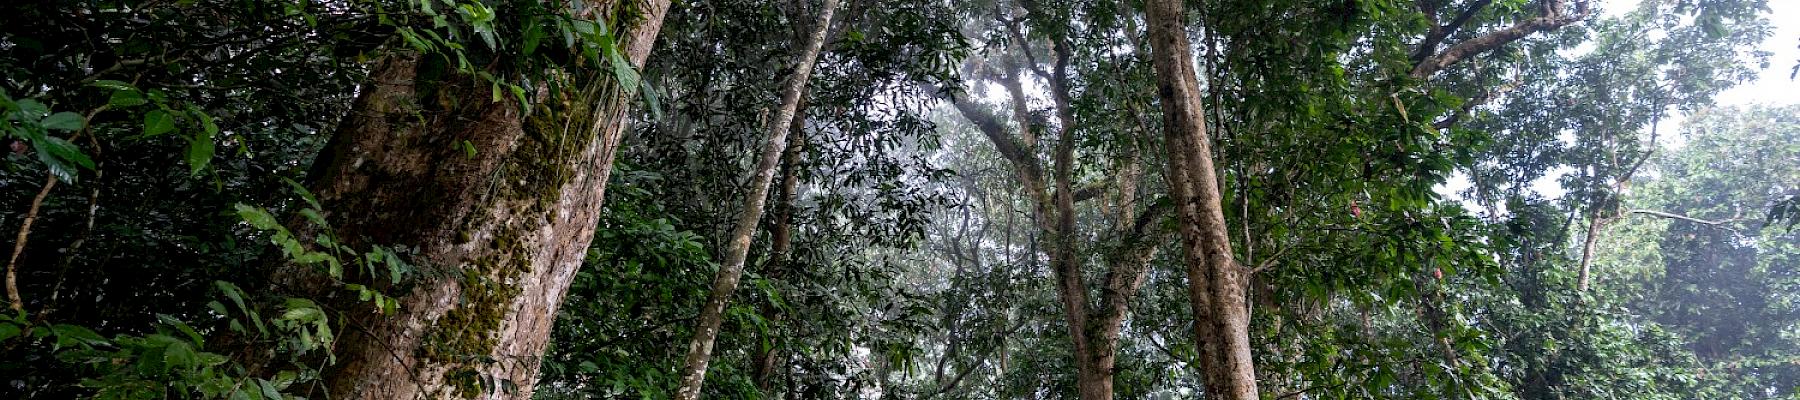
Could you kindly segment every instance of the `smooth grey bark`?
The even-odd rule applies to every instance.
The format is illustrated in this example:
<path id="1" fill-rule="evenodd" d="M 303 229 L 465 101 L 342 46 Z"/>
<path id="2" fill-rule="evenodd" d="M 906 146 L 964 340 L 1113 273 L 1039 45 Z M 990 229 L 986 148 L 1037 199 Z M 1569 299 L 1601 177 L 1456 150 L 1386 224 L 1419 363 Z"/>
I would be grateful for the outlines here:
<path id="1" fill-rule="evenodd" d="M 815 63 L 825 41 L 832 17 L 839 4 L 839 0 L 824 0 L 813 28 L 802 51 L 794 60 L 794 70 L 782 88 L 781 103 L 769 127 L 769 136 L 752 177 L 743 209 L 738 217 L 722 264 L 714 279 L 711 291 L 698 319 L 694 337 L 690 341 L 682 370 L 682 380 L 673 397 L 677 400 L 695 400 L 699 397 L 725 307 L 739 282 L 758 223 L 762 216 L 773 178 L 787 144 L 788 134 Z"/>

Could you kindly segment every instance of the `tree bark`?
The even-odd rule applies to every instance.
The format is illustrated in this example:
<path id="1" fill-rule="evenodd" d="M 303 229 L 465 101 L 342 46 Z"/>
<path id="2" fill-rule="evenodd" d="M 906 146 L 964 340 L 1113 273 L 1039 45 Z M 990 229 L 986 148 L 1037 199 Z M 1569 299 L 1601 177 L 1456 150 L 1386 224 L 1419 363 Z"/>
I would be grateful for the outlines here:
<path id="1" fill-rule="evenodd" d="M 1148 0 L 1146 10 L 1153 65 L 1158 77 L 1158 92 L 1164 116 L 1165 146 L 1169 154 L 1167 176 L 1179 218 L 1191 306 L 1195 315 L 1193 329 L 1202 358 L 1208 399 L 1237 400 L 1258 399 L 1258 393 L 1248 334 L 1249 315 L 1245 296 L 1248 271 L 1234 260 L 1223 213 L 1222 200 L 1204 120 L 1204 110 L 1185 26 L 1182 0 Z"/>
<path id="2" fill-rule="evenodd" d="M 720 269 L 715 277 L 707 302 L 703 305 L 694 336 L 689 345 L 682 370 L 682 380 L 673 397 L 677 400 L 697 400 L 699 396 L 722 319 L 724 309 L 740 279 L 752 240 L 762 215 L 775 170 L 780 163 L 801 98 L 829 30 L 832 17 L 839 4 L 839 0 L 824 0 L 814 27 L 801 52 L 794 59 L 794 70 L 783 87 L 781 102 L 774 118 L 770 123 L 769 138 L 760 156 L 760 160 L 749 183 L 750 188 Z"/>
<path id="3" fill-rule="evenodd" d="M 800 161 L 806 145 L 802 123 L 791 126 L 791 135 L 800 135 L 797 141 L 786 149 L 785 162 L 781 190 L 776 193 L 780 202 L 775 209 L 770 234 L 771 246 L 764 274 L 769 280 L 781 280 L 786 274 L 789 264 L 792 241 L 792 221 L 798 188 Z M 753 382 L 765 396 L 774 397 L 772 390 L 781 352 L 779 332 L 766 333 L 765 341 L 769 343 L 769 347 L 756 349 L 753 356 Z M 765 320 L 778 327 L 784 318 L 784 314 L 771 302 L 764 304 L 760 312 Z M 803 96 L 795 117 L 804 121 L 805 101 Z"/>
<path id="4" fill-rule="evenodd" d="M 318 164 L 311 188 L 333 229 L 301 229 L 303 236 L 329 233 L 360 250 L 371 244 L 399 248 L 421 272 L 405 287 L 377 285 L 398 298 L 400 309 L 385 315 L 338 288 L 331 278 L 311 267 L 287 264 L 272 272 L 276 292 L 316 299 L 343 311 L 343 327 L 333 353 L 337 361 L 322 373 L 322 399 L 402 399 L 437 398 L 530 399 L 555 314 L 593 236 L 614 154 L 628 117 L 631 88 L 621 86 L 610 74 L 590 71 L 551 71 L 571 78 L 571 90 L 539 93 L 534 113 L 526 116 L 513 98 L 495 101 L 485 80 L 451 71 L 430 56 L 398 51 L 376 62 L 367 83 Z M 636 17 L 618 24 L 622 51 L 634 67 L 645 63 L 669 2 L 652 0 L 632 3 Z M 616 16 L 622 3 L 604 2 L 586 11 L 591 15 Z M 345 281 L 373 281 L 375 277 L 351 271 Z"/>
<path id="5" fill-rule="evenodd" d="M 1481 0 L 1474 2 L 1449 25 L 1442 27 L 1433 27 L 1436 32 L 1428 36 L 1415 51 L 1415 65 L 1409 76 L 1415 79 L 1427 79 L 1437 72 L 1447 67 L 1464 61 L 1469 58 L 1494 50 L 1535 33 L 1552 31 L 1587 18 L 1591 12 L 1589 0 L 1576 0 L 1572 10 L 1566 10 L 1564 0 L 1540 0 L 1536 2 L 1540 16 L 1520 20 L 1511 26 L 1483 34 L 1454 44 L 1439 53 L 1433 53 L 1443 39 L 1467 23 L 1470 17 L 1492 1 Z"/>

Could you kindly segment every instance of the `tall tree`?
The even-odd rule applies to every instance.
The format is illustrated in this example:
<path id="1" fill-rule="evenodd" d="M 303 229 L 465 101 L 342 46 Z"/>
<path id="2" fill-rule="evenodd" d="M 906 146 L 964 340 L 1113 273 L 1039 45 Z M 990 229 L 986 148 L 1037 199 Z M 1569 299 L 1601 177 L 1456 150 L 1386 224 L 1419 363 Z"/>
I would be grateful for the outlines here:
<path id="1" fill-rule="evenodd" d="M 994 53 L 987 59 L 966 61 L 965 72 L 1003 87 L 1009 108 L 1004 114 L 965 95 L 951 97 L 951 105 L 979 131 L 1006 162 L 1042 242 L 1070 344 L 1076 391 L 1085 400 L 1111 399 L 1115 395 L 1114 380 L 1121 334 L 1136 292 L 1141 288 L 1163 232 L 1160 220 L 1169 207 L 1144 198 L 1140 183 L 1144 176 L 1138 153 L 1146 127 L 1136 122 L 1136 107 L 1143 102 L 1131 89 L 1118 89 L 1122 98 L 1102 101 L 1097 82 L 1117 77 L 1129 60 L 1109 60 L 1104 70 L 1089 63 L 1100 57 L 1092 47 L 1133 46 L 1122 36 L 1108 36 L 1119 24 L 1118 4 L 1045 4 L 1032 1 L 1001 1 L 980 13 L 997 16 L 998 24 L 981 28 L 993 32 Z M 1086 150 L 1089 137 L 1109 142 L 1117 158 L 1110 163 L 1085 163 L 1092 159 L 1076 155 Z M 1043 83 L 1049 99 L 1048 119 L 1033 111 L 1026 84 Z M 1091 205 L 1112 222 L 1088 230 L 1078 221 Z M 1088 265 L 1099 264 L 1106 270 L 1096 284 L 1087 275 Z M 1106 168 L 1111 173 L 1078 183 L 1089 168 Z M 1068 22 L 1071 17 L 1092 18 L 1094 25 L 1082 26 Z"/>
<path id="2" fill-rule="evenodd" d="M 1178 216 L 1193 319 L 1193 334 L 1199 345 L 1208 398 L 1246 400 L 1259 398 L 1248 331 L 1250 316 L 1245 294 L 1250 274 L 1233 256 L 1214 164 L 1210 138 L 1207 134 L 1201 93 L 1185 27 L 1185 10 L 1181 0 L 1148 0 L 1145 5 L 1153 63 L 1158 76 L 1157 87 L 1163 114 L 1164 144 L 1168 154 L 1166 176 Z"/>
<path id="3" fill-rule="evenodd" d="M 713 282 L 712 289 L 700 313 L 681 374 L 682 380 L 675 393 L 676 400 L 698 400 L 726 305 L 740 280 L 758 224 L 761 220 L 772 181 L 787 146 L 788 136 L 815 64 L 831 26 L 832 17 L 839 4 L 839 0 L 824 0 L 811 32 L 806 38 L 801 51 L 793 59 L 793 70 L 782 88 L 781 101 L 768 127 L 768 138 L 750 180 L 750 187 L 737 220 L 720 268 Z"/>

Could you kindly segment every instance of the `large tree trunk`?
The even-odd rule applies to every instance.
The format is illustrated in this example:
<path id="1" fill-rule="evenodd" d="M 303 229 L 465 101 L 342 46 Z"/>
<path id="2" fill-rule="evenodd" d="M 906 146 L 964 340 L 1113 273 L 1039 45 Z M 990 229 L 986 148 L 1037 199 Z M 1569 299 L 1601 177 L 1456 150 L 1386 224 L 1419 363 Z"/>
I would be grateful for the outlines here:
<path id="1" fill-rule="evenodd" d="M 397 312 L 381 314 L 309 267 L 289 266 L 278 269 L 273 280 L 284 293 L 317 299 L 343 310 L 345 327 L 333 351 L 337 361 L 323 373 L 323 399 L 395 399 L 446 398 L 529 399 L 555 314 L 593 236 L 614 154 L 626 121 L 632 91 L 602 72 L 567 72 L 572 90 L 541 93 L 529 117 L 511 97 L 497 102 L 484 80 L 446 70 L 434 57 L 399 51 L 380 60 L 319 164 L 312 187 L 336 236 L 360 249 L 372 244 L 400 248 L 421 271 L 406 287 L 385 287 L 401 304 Z M 621 23 L 622 50 L 634 67 L 644 64 L 669 2 L 653 0 L 633 3 L 637 17 Z M 604 3 L 589 11 L 611 17 L 619 3 Z M 349 281 L 369 281 L 373 278 L 350 272 Z"/>
<path id="2" fill-rule="evenodd" d="M 722 264 L 715 278 L 707 301 L 703 306 L 683 365 L 681 383 L 675 394 L 675 400 L 698 400 L 722 318 L 724 309 L 739 282 L 758 223 L 762 216 L 774 174 L 787 144 L 787 138 L 804 91 L 829 30 L 831 19 L 839 4 L 839 0 L 824 0 L 812 31 L 801 52 L 794 59 L 794 69 L 783 86 L 779 108 L 769 126 L 769 136 L 753 174 L 743 208 L 737 220 Z"/>
<path id="3" fill-rule="evenodd" d="M 1158 76 L 1158 92 L 1164 116 L 1165 145 L 1169 154 L 1167 175 L 1179 218 L 1191 306 L 1195 316 L 1193 329 L 1202 358 L 1208 399 L 1233 400 L 1252 400 L 1258 397 L 1248 332 L 1249 314 L 1245 296 L 1248 271 L 1235 261 L 1229 240 L 1208 135 L 1205 129 L 1202 101 L 1185 27 L 1182 0 L 1148 0 L 1146 6 L 1149 36 L 1153 57 L 1153 65 Z"/>

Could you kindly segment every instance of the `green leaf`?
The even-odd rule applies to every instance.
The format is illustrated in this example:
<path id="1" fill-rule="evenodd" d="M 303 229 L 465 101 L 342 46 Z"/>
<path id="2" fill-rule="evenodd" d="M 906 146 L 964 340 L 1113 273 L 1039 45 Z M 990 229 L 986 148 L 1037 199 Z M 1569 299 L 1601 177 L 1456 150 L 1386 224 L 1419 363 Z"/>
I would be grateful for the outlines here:
<path id="1" fill-rule="evenodd" d="M 209 133 L 198 135 L 191 139 L 186 154 L 186 159 L 190 166 L 191 174 L 198 175 L 209 166 L 214 154 L 215 149 L 215 145 L 212 139 L 212 135 Z"/>
<path id="2" fill-rule="evenodd" d="M 60 112 L 51 115 L 42 120 L 41 125 L 46 129 L 52 130 L 71 131 L 80 130 L 85 124 L 85 120 L 81 115 L 71 112 Z"/>
<path id="3" fill-rule="evenodd" d="M 267 335 L 268 331 L 262 322 L 259 314 L 255 310 L 248 307 L 243 297 L 243 293 L 241 289 L 232 283 L 224 281 L 215 281 L 214 284 L 218 288 L 242 310 L 257 329 L 260 335 Z M 240 213 L 244 210 L 240 204 Z M 236 324 L 236 320 L 231 321 Z"/>
<path id="4" fill-rule="evenodd" d="M 133 91 L 138 90 L 131 84 L 126 82 L 114 80 L 98 80 L 88 84 L 88 86 L 123 91 Z"/>
<path id="5" fill-rule="evenodd" d="M 39 151 L 57 158 L 58 160 L 70 163 L 83 168 L 90 169 L 94 169 L 94 163 L 73 144 L 65 139 L 54 137 L 46 137 L 34 143 Z"/>
<path id="6" fill-rule="evenodd" d="M 314 209 L 321 209 L 323 208 L 318 201 L 315 196 L 300 183 L 289 178 L 283 177 L 282 179 L 288 186 Z"/>
<path id="7" fill-rule="evenodd" d="M 281 399 L 282 397 L 278 389 L 270 381 L 262 379 L 256 379 L 257 385 L 261 389 L 261 393 L 265 398 L 272 399 Z"/>
<path id="8" fill-rule="evenodd" d="M 620 86 L 629 90 L 635 90 L 639 84 L 639 76 L 630 63 L 615 47 L 609 47 L 606 54 L 612 67 L 613 73 Z"/>
<path id="9" fill-rule="evenodd" d="M 526 28 L 522 35 L 521 54 L 528 56 L 533 55 L 541 40 L 545 36 L 539 18 L 533 17 L 526 21 Z"/>
<path id="10" fill-rule="evenodd" d="M 652 114 L 653 120 L 659 121 L 663 119 L 663 113 L 660 104 L 660 94 L 646 81 L 641 81 L 641 91 L 644 95 L 645 102 Z"/>
<path id="11" fill-rule="evenodd" d="M 260 208 L 239 203 L 234 206 L 240 219 L 250 224 L 256 228 L 266 230 L 273 230 L 278 228 L 282 228 L 272 215 L 265 210 Z"/>
<path id="12" fill-rule="evenodd" d="M 121 90 L 113 92 L 109 99 L 108 104 L 116 108 L 122 108 L 140 106 L 148 103 L 148 101 L 140 91 L 134 90 Z"/>
<path id="13" fill-rule="evenodd" d="M 197 108 L 192 108 L 190 114 L 201 123 L 204 133 L 209 140 L 220 132 L 220 128 L 218 127 L 214 118 Z"/>
<path id="14" fill-rule="evenodd" d="M 77 344 L 86 346 L 99 345 L 107 345 L 109 342 L 93 331 L 85 327 L 67 324 L 56 324 L 51 327 L 52 333 L 57 337 L 54 347 L 59 348 Z"/>
<path id="15" fill-rule="evenodd" d="M 0 343 L 3 343 L 15 337 L 19 337 L 23 330 L 18 326 L 14 325 L 9 322 L 4 323 L 0 323 Z"/>
<path id="16" fill-rule="evenodd" d="M 20 120 L 33 120 L 40 119 L 49 114 L 48 107 L 34 100 L 28 99 L 23 99 L 15 103 L 18 108 L 18 115 Z"/>
<path id="17" fill-rule="evenodd" d="M 165 369 L 172 368 L 182 368 L 186 369 L 191 368 L 197 365 L 199 361 L 199 356 L 190 343 L 179 341 L 169 342 L 163 354 L 163 366 Z"/>
<path id="18" fill-rule="evenodd" d="M 144 119 L 144 135 L 149 136 L 155 136 L 170 132 L 174 130 L 174 119 L 172 115 L 165 110 L 158 109 L 146 113 Z"/>
<path id="19" fill-rule="evenodd" d="M 467 158 L 471 159 L 475 158 L 477 154 L 477 150 L 474 146 L 470 141 L 465 139 L 459 142 L 459 148 L 463 150 Z"/>
<path id="20" fill-rule="evenodd" d="M 157 314 L 158 320 L 162 323 L 173 327 L 186 335 L 195 345 L 204 346 L 204 339 L 198 332 L 188 325 L 172 316 L 165 314 Z"/>

